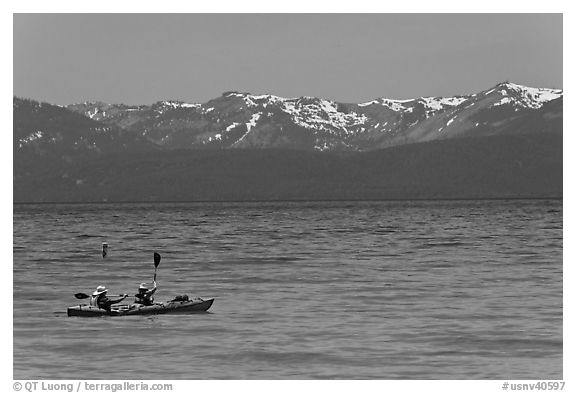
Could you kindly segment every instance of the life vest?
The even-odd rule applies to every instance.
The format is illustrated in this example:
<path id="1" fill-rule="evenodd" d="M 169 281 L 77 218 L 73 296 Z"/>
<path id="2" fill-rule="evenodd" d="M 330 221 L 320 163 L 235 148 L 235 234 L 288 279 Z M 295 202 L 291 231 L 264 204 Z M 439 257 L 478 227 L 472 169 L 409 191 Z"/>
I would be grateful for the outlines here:
<path id="1" fill-rule="evenodd" d="M 143 294 L 139 294 L 141 293 L 135 295 L 135 303 L 139 304 L 148 305 L 152 305 L 154 300 L 153 296 L 147 292 Z"/>
<path id="2" fill-rule="evenodd" d="M 98 298 L 101 295 L 92 295 L 90 298 L 90 306 L 98 306 L 97 302 Z"/>
<path id="3" fill-rule="evenodd" d="M 106 293 L 102 293 L 98 295 L 92 295 L 90 298 L 90 304 L 91 306 L 95 306 L 100 308 L 104 308 L 99 304 L 99 300 L 101 303 L 101 299 L 105 294 Z"/>

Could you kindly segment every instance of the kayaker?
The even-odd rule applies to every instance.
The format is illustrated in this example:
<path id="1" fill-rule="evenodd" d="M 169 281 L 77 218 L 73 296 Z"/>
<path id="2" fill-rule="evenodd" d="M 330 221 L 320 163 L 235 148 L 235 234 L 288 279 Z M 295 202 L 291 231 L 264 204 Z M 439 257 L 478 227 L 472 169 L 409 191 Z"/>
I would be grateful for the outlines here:
<path id="1" fill-rule="evenodd" d="M 145 306 L 149 306 L 153 304 L 154 300 L 153 295 L 157 289 L 157 285 L 155 279 L 153 283 L 153 288 L 149 289 L 147 283 L 141 283 L 138 292 L 135 296 L 135 303 L 144 305 Z"/>
<path id="2" fill-rule="evenodd" d="M 116 300 L 112 300 L 107 297 L 106 294 L 108 290 L 105 286 L 101 285 L 96 288 L 96 291 L 93 293 L 90 299 L 90 306 L 96 306 L 100 308 L 105 310 L 110 311 L 112 305 L 120 302 L 124 300 L 128 295 L 124 294 L 120 298 Z"/>

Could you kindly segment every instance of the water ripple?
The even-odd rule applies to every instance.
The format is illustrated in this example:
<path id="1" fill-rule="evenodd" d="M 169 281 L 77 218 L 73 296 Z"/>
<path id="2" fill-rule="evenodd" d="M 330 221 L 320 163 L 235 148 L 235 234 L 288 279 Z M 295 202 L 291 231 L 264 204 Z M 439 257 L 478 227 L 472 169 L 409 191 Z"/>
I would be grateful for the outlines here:
<path id="1" fill-rule="evenodd" d="M 14 379 L 100 379 L 103 374 L 92 366 L 100 362 L 107 364 L 107 379 L 126 379 L 140 372 L 141 358 L 147 358 L 147 378 L 156 379 L 561 379 L 563 374 L 562 304 L 562 201 L 451 201 L 117 204 L 59 205 L 14 205 L 13 256 L 14 342 Z M 136 293 L 139 283 L 151 281 L 156 271 L 159 285 L 156 300 L 167 300 L 178 294 L 217 298 L 210 313 L 190 315 L 139 316 L 120 318 L 67 318 L 66 307 L 80 302 L 72 296 L 78 292 L 91 293 L 100 283 L 108 286 L 111 294 Z M 155 272 L 152 252 L 161 252 L 163 261 Z M 109 242 L 108 258 L 101 257 L 101 241 Z"/>

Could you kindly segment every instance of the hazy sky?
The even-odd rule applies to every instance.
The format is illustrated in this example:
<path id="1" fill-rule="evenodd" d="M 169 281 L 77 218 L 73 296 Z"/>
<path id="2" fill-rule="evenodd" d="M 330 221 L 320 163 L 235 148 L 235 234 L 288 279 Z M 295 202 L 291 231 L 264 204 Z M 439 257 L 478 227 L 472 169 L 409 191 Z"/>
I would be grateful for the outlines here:
<path id="1" fill-rule="evenodd" d="M 315 96 L 343 102 L 363 102 L 379 97 L 403 99 L 424 96 L 448 96 L 478 92 L 505 80 L 536 87 L 562 88 L 562 14 L 14 14 L 14 43 L 14 95 L 60 104 L 97 100 L 112 103 L 147 104 L 166 99 L 175 99 L 191 102 L 204 102 L 229 90 L 247 91 L 256 94 L 268 93 L 286 97 Z"/>

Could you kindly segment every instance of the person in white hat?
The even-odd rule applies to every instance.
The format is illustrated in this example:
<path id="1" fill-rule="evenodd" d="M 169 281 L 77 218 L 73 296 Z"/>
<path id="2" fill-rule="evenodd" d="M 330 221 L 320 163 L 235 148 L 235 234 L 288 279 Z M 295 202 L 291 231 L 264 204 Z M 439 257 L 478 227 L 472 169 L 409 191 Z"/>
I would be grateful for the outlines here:
<path id="1" fill-rule="evenodd" d="M 153 283 L 153 288 L 148 289 L 148 284 L 144 283 L 140 284 L 138 293 L 135 296 L 135 303 L 144 305 L 145 306 L 149 306 L 153 304 L 154 300 L 153 295 L 157 289 L 157 285 L 155 279 Z"/>
<path id="2" fill-rule="evenodd" d="M 114 300 L 109 299 L 106 295 L 107 291 L 108 291 L 106 287 L 100 284 L 92 294 L 90 301 L 90 306 L 96 306 L 105 310 L 110 311 L 111 305 L 118 303 L 124 300 L 128 296 L 127 294 L 121 295 L 120 299 Z"/>

